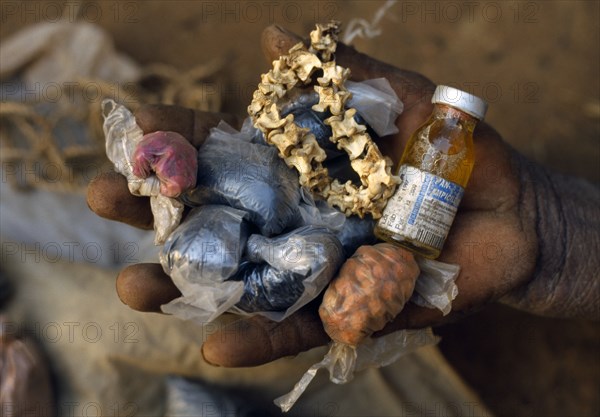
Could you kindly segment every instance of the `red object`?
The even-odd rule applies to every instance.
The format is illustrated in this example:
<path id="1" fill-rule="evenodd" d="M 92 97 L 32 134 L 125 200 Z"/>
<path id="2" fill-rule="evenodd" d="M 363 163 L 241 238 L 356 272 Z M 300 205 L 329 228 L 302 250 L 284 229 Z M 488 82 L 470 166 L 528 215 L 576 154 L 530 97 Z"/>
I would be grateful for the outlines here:
<path id="1" fill-rule="evenodd" d="M 160 193 L 168 197 L 177 197 L 182 193 L 195 187 L 197 172 L 197 150 L 181 135 L 175 132 L 158 131 L 146 135 L 136 147 L 133 157 L 133 174 L 141 178 L 146 178 L 155 172 L 161 184 Z"/>

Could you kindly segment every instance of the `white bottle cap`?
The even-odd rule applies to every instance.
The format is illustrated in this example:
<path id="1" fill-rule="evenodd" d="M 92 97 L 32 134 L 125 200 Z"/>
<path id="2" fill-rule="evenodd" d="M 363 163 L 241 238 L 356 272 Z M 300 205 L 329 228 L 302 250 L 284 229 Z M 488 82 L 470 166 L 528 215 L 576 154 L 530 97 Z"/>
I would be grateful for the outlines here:
<path id="1" fill-rule="evenodd" d="M 448 105 L 458 109 L 480 120 L 483 120 L 488 106 L 484 100 L 476 96 L 450 86 L 438 85 L 434 93 L 432 99 L 432 103 L 439 103 Z"/>

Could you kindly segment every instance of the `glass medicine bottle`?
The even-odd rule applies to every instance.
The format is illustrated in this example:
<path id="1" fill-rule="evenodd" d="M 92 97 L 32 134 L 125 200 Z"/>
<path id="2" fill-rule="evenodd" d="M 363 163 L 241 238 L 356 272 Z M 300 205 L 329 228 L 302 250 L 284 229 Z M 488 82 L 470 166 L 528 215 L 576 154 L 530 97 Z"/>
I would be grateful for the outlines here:
<path id="1" fill-rule="evenodd" d="M 458 208 L 474 164 L 473 131 L 478 120 L 482 120 L 487 109 L 487 105 L 482 99 L 452 87 L 438 85 L 433 96 L 434 109 L 428 120 L 411 135 L 399 164 L 398 176 L 402 179 L 395 193 L 388 202 L 382 216 L 375 228 L 375 234 L 379 239 L 399 245 L 427 258 L 436 259 L 440 253 Z"/>

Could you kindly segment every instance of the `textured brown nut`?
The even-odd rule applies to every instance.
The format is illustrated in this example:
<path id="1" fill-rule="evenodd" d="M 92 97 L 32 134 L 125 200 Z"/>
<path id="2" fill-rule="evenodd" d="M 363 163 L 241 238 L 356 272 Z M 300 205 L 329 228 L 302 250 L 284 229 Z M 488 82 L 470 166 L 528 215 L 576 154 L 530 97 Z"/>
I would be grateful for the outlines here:
<path id="1" fill-rule="evenodd" d="M 406 250 L 386 243 L 373 246 L 362 246 L 356 252 L 342 267 L 338 275 L 331 283 L 325 293 L 319 312 L 327 334 L 335 341 L 355 346 L 374 332 L 382 329 L 391 320 L 398 315 L 412 294 L 419 269 L 412 253 Z"/>

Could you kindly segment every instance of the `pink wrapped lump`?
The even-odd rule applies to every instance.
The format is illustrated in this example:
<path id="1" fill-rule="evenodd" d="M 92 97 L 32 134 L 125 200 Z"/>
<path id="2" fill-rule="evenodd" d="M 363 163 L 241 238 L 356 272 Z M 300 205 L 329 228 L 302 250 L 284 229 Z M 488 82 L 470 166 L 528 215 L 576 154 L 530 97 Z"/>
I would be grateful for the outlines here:
<path id="1" fill-rule="evenodd" d="M 175 132 L 157 131 L 144 136 L 135 149 L 133 157 L 133 172 L 137 177 L 146 178 L 155 173 L 160 182 L 160 193 L 168 197 L 177 197 L 182 193 L 195 187 L 197 174 L 197 150 L 181 135 Z"/>

